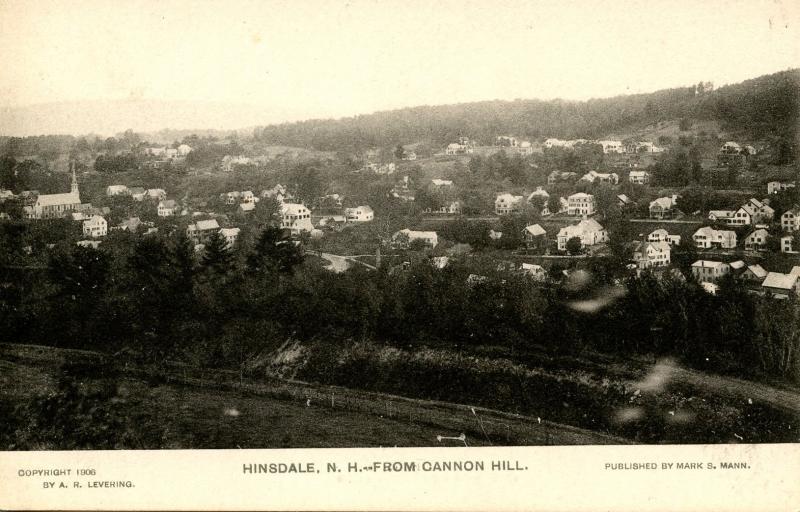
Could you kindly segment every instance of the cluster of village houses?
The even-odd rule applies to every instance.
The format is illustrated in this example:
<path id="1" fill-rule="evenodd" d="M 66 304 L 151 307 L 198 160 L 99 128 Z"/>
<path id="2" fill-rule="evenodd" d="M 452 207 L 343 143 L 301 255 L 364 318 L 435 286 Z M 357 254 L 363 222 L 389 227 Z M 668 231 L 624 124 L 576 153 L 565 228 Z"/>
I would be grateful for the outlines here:
<path id="1" fill-rule="evenodd" d="M 376 217 L 373 209 L 367 205 L 343 208 L 340 194 L 330 194 L 319 199 L 337 211 L 314 215 L 317 226 L 312 222 L 312 212 L 305 204 L 295 202 L 284 186 L 279 184 L 258 194 L 250 190 L 222 193 L 220 199 L 228 206 L 235 206 L 242 213 L 252 212 L 261 199 L 274 198 L 280 205 L 280 227 L 296 235 L 306 232 L 313 237 L 323 236 L 322 229 L 336 229 L 349 223 L 371 222 Z M 558 199 L 558 211 L 549 211 L 549 194 L 542 186 L 527 195 L 497 194 L 494 205 L 494 214 L 502 216 L 520 213 L 527 203 L 535 202 L 541 208 L 541 217 L 553 216 L 578 217 L 578 221 L 560 228 L 555 237 L 557 251 L 566 252 L 571 239 L 579 240 L 581 250 L 590 250 L 609 241 L 607 230 L 595 219 L 596 203 L 593 194 L 579 192 Z M 28 219 L 47 219 L 69 217 L 82 223 L 85 239 L 78 244 L 96 247 L 109 230 L 105 216 L 110 213 L 109 208 L 95 208 L 81 202 L 78 184 L 73 170 L 70 192 L 57 194 L 22 193 L 29 203 L 23 209 Z M 800 292 L 800 266 L 787 275 L 766 271 L 758 265 L 746 265 L 740 261 L 730 263 L 703 259 L 692 264 L 692 272 L 708 291 L 714 293 L 717 281 L 724 275 L 733 274 L 750 282 L 760 282 L 764 289 L 776 295 Z M 752 227 L 742 243 L 746 251 L 766 251 L 775 212 L 767 200 L 752 198 L 735 209 L 710 211 L 707 218 L 715 226 Z M 660 227 L 634 243 L 632 269 L 645 269 L 671 266 L 671 248 L 682 243 L 680 236 Z M 129 196 L 135 201 L 152 201 L 159 218 L 190 214 L 162 190 L 111 184 L 106 190 L 106 196 Z M 698 248 L 732 253 L 738 244 L 736 231 L 703 225 L 693 233 L 691 243 Z M 187 234 L 198 250 L 202 249 L 212 234 L 219 233 L 232 247 L 241 231 L 235 227 L 221 227 L 216 218 L 192 222 L 187 228 Z M 659 152 L 663 149 L 647 142 L 624 145 L 619 141 L 603 141 L 546 139 L 544 146 L 569 148 L 582 143 L 602 144 L 605 153 Z M 615 173 L 589 172 L 580 177 L 574 172 L 553 171 L 548 177 L 548 185 L 568 181 L 600 182 L 617 185 L 621 177 Z M 780 252 L 796 253 L 791 233 L 800 230 L 800 206 L 781 213 L 780 227 L 784 235 L 780 239 Z M 676 207 L 678 197 L 674 195 L 655 199 L 649 204 L 649 218 L 655 220 L 671 219 L 681 214 Z M 430 248 L 439 244 L 437 232 L 402 229 L 392 237 L 398 243 L 408 244 L 419 241 Z M 524 228 L 522 240 L 527 247 L 548 248 L 547 231 L 537 223 Z M 157 227 L 132 216 L 110 229 L 135 232 L 142 228 L 148 233 L 157 232 Z M 175 148 L 147 148 L 145 153 L 155 157 L 180 158 L 192 150 L 186 144 Z M 470 154 L 475 144 L 463 136 L 444 150 L 448 154 Z M 527 152 L 532 144 L 509 136 L 500 136 L 494 144 Z M 406 175 L 391 192 L 394 197 L 409 201 L 415 200 Z M 754 148 L 728 141 L 719 151 L 726 155 L 753 154 Z M 648 185 L 652 176 L 645 170 L 631 170 L 627 179 L 633 184 Z M 460 201 L 454 201 L 428 213 L 457 215 L 462 213 Z M 770 182 L 767 186 L 767 196 L 795 186 L 794 182 Z M 377 173 L 390 174 L 395 170 L 393 164 L 367 164 L 367 168 Z M 431 188 L 444 189 L 454 186 L 451 180 L 436 178 L 431 180 Z M 224 168 L 248 162 L 246 157 L 226 157 L 223 161 Z M 526 264 L 525 270 L 533 275 L 543 275 L 542 266 Z M 632 203 L 623 193 L 616 197 L 622 207 Z M 502 237 L 502 233 L 492 230 L 489 237 L 496 239 Z M 7 198 L 11 192 L 0 190 L 0 200 Z M 404 158 L 415 159 L 413 152 L 405 152 Z"/>

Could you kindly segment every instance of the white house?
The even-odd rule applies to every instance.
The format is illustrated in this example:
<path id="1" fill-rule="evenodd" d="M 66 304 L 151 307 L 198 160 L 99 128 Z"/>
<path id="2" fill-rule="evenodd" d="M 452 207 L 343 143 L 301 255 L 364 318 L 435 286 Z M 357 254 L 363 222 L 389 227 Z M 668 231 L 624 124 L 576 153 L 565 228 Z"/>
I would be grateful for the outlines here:
<path id="1" fill-rule="evenodd" d="M 629 174 L 629 182 L 634 184 L 647 185 L 650 180 L 650 173 L 646 171 L 631 171 Z"/>
<path id="2" fill-rule="evenodd" d="M 594 195 L 581 192 L 568 196 L 568 206 L 567 213 L 572 216 L 591 215 L 595 213 Z"/>
<path id="3" fill-rule="evenodd" d="M 83 235 L 95 238 L 105 236 L 107 235 L 107 221 L 102 216 L 94 215 L 90 219 L 83 221 Z"/>
<path id="4" fill-rule="evenodd" d="M 731 272 L 731 268 L 729 264 L 723 262 L 704 260 L 698 260 L 691 265 L 692 273 L 697 280 L 701 282 L 713 282 L 718 280 Z"/>
<path id="5" fill-rule="evenodd" d="M 591 183 L 597 182 L 600 183 L 608 183 L 614 185 L 618 184 L 619 180 L 619 176 L 615 173 L 599 173 L 595 171 L 590 171 L 584 175 L 581 179 L 581 181 L 585 181 Z"/>
<path id="6" fill-rule="evenodd" d="M 109 196 L 124 195 L 128 194 L 128 187 L 124 185 L 111 185 L 106 188 L 106 195 Z"/>
<path id="7" fill-rule="evenodd" d="M 793 248 L 793 236 L 785 236 L 780 239 L 781 245 L 781 252 L 786 253 L 793 254 L 799 252 Z"/>
<path id="8" fill-rule="evenodd" d="M 670 235 L 665 229 L 659 228 L 650 233 L 647 237 L 647 242 L 665 242 L 671 245 L 680 245 L 681 235 Z"/>
<path id="9" fill-rule="evenodd" d="M 238 211 L 242 213 L 248 213 L 254 211 L 256 206 L 254 202 L 243 202 L 238 205 Z"/>
<path id="10" fill-rule="evenodd" d="M 796 206 L 791 209 L 783 213 L 781 217 L 781 228 L 785 231 L 791 232 L 796 231 L 800 228 L 800 209 Z"/>
<path id="11" fill-rule="evenodd" d="M 656 242 L 650 242 L 638 243 L 638 246 L 634 248 L 633 259 L 637 264 L 639 268 L 644 269 L 656 267 L 662 267 L 669 266 L 671 261 L 671 247 L 667 242 L 661 241 Z"/>
<path id="12" fill-rule="evenodd" d="M 733 210 L 710 210 L 708 215 L 708 219 L 712 221 L 723 223 L 728 225 L 733 224 L 734 217 L 737 212 Z"/>
<path id="13" fill-rule="evenodd" d="M 785 274 L 777 272 L 769 272 L 761 285 L 764 291 L 774 296 L 782 297 L 797 296 L 800 291 L 800 286 L 798 282 L 798 275 L 794 273 Z"/>
<path id="14" fill-rule="evenodd" d="M 662 219 L 672 217 L 674 213 L 677 196 L 674 195 L 670 197 L 660 197 L 650 202 L 649 207 L 649 217 L 652 219 Z"/>
<path id="15" fill-rule="evenodd" d="M 153 200 L 158 200 L 158 201 L 166 199 L 167 195 L 166 191 L 164 189 L 157 188 L 153 189 L 146 189 L 145 196 Z"/>
<path id="16" fill-rule="evenodd" d="M 157 210 L 157 214 L 161 217 L 174 216 L 177 209 L 177 205 L 175 200 L 163 200 L 158 203 Z"/>
<path id="17" fill-rule="evenodd" d="M 298 234 L 303 231 L 311 232 L 314 228 L 312 224 L 310 211 L 302 204 L 288 203 L 283 203 L 281 213 L 281 228 L 289 229 L 293 235 Z"/>
<path id="18" fill-rule="evenodd" d="M 208 220 L 201 220 L 187 226 L 187 237 L 196 244 L 206 244 L 212 235 L 220 231 L 220 227 L 216 219 L 212 219 Z"/>
<path id="19" fill-rule="evenodd" d="M 753 223 L 759 223 L 770 222 L 774 217 L 775 211 L 765 202 L 752 198 L 745 204 L 750 207 L 753 212 Z"/>
<path id="20" fill-rule="evenodd" d="M 521 203 L 524 200 L 523 196 L 517 196 L 507 193 L 497 195 L 495 202 L 495 213 L 498 215 L 505 215 L 513 213 L 517 213 L 520 211 Z"/>
<path id="21" fill-rule="evenodd" d="M 438 234 L 434 231 L 416 231 L 408 229 L 399 230 L 392 238 L 397 242 L 405 238 L 409 244 L 417 240 L 422 240 L 424 243 L 432 248 L 438 246 Z"/>
<path id="22" fill-rule="evenodd" d="M 537 186 L 535 191 L 534 191 L 530 194 L 529 195 L 527 200 L 530 202 L 532 200 L 537 197 L 541 197 L 542 199 L 546 201 L 549 197 L 549 193 L 540 186 Z"/>
<path id="23" fill-rule="evenodd" d="M 757 229 L 747 235 L 744 241 L 745 243 L 745 248 L 749 250 L 766 250 L 767 246 L 767 241 L 769 234 L 766 229 Z"/>
<path id="24" fill-rule="evenodd" d="M 786 182 L 772 181 L 767 184 L 767 193 L 771 195 L 772 194 L 777 194 L 778 192 L 787 190 L 788 188 L 792 188 L 796 187 L 795 182 Z"/>
<path id="25" fill-rule="evenodd" d="M 177 151 L 178 155 L 186 157 L 184 156 L 188 155 L 192 150 L 192 149 L 189 145 L 185 144 L 182 144 L 178 146 Z"/>
<path id="26" fill-rule="evenodd" d="M 706 226 L 697 230 L 693 235 L 693 240 L 698 248 L 711 248 L 713 247 L 726 249 L 736 247 L 737 241 L 736 233 L 734 231 L 722 230 L 716 230 L 708 226 Z"/>
<path id="27" fill-rule="evenodd" d="M 374 220 L 374 211 L 370 206 L 365 205 L 352 208 L 345 208 L 345 216 L 348 222 L 368 222 Z"/>
<path id="28" fill-rule="evenodd" d="M 235 228 L 222 228 L 218 231 L 225 239 L 229 248 L 233 247 L 233 246 L 238 238 L 240 232 L 240 228 L 233 227 Z"/>
<path id="29" fill-rule="evenodd" d="M 625 153 L 625 148 L 621 141 L 615 140 L 602 140 L 597 143 L 602 145 L 604 154 L 615 153 Z"/>
<path id="30" fill-rule="evenodd" d="M 766 277 L 768 273 L 762 266 L 757 264 L 755 265 L 748 265 L 744 271 L 740 274 L 739 278 L 744 280 L 761 283 Z"/>
<path id="31" fill-rule="evenodd" d="M 566 251 L 567 242 L 571 239 L 576 237 L 581 240 L 581 247 L 591 246 L 608 241 L 608 235 L 606 230 L 595 219 L 584 219 L 577 224 L 564 227 L 557 234 L 558 249 L 561 251 Z"/>

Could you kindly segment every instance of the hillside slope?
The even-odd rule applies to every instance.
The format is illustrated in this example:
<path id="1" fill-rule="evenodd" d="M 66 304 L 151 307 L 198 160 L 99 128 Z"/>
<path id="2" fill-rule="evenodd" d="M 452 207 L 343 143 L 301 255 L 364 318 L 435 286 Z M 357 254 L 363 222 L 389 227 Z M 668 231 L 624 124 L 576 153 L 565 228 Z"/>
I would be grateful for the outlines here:
<path id="1" fill-rule="evenodd" d="M 492 101 L 440 106 L 422 106 L 335 120 L 313 120 L 269 126 L 256 130 L 257 136 L 264 142 L 317 148 L 322 150 L 357 149 L 421 141 L 442 146 L 462 135 L 490 144 L 496 135 L 511 134 L 522 137 L 601 138 L 614 133 L 631 133 L 660 122 L 687 118 L 698 121 L 717 121 L 721 129 L 746 139 L 753 140 L 776 137 L 793 139 L 798 125 L 798 99 L 800 95 L 800 70 L 795 69 L 764 76 L 696 95 L 694 86 L 659 91 L 647 94 L 628 95 L 580 102 L 557 100 L 548 101 L 534 100 Z"/>

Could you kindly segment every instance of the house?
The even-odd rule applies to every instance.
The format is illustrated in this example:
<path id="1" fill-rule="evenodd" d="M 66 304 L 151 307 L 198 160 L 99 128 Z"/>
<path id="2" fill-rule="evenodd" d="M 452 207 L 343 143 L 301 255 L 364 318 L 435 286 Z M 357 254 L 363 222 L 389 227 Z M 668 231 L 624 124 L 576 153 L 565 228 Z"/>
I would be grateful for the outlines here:
<path id="1" fill-rule="evenodd" d="M 209 220 L 201 220 L 189 225 L 187 228 L 187 237 L 196 244 L 207 244 L 212 235 L 220 231 L 220 227 L 216 219 L 211 219 Z"/>
<path id="2" fill-rule="evenodd" d="M 192 149 L 189 145 L 185 144 L 182 144 L 178 146 L 177 151 L 178 155 L 185 157 L 186 156 L 192 151 Z"/>
<path id="3" fill-rule="evenodd" d="M 745 249 L 750 250 L 766 250 L 767 246 L 767 242 L 769 235 L 768 230 L 761 228 L 763 229 L 757 229 L 752 232 L 745 237 Z"/>
<path id="4" fill-rule="evenodd" d="M 178 157 L 178 150 L 175 148 L 167 148 L 164 153 L 164 156 L 169 159 L 173 159 L 177 157 Z"/>
<path id="5" fill-rule="evenodd" d="M 538 224 L 532 224 L 523 229 L 523 241 L 529 248 L 533 246 L 541 246 L 542 244 L 546 244 L 546 231 Z"/>
<path id="6" fill-rule="evenodd" d="M 800 291 L 800 287 L 798 284 L 798 274 L 794 273 L 787 274 L 776 272 L 769 272 L 761 285 L 762 289 L 767 293 L 773 296 L 787 298 L 790 296 L 797 296 Z"/>
<path id="7" fill-rule="evenodd" d="M 509 136 L 497 136 L 495 140 L 495 146 L 502 147 L 518 147 L 518 141 L 515 137 Z"/>
<path id="8" fill-rule="evenodd" d="M 762 266 L 757 264 L 755 265 L 748 265 L 745 269 L 739 276 L 739 278 L 746 281 L 755 282 L 761 283 L 766 277 L 768 273 Z"/>
<path id="9" fill-rule="evenodd" d="M 631 171 L 629 174 L 629 182 L 635 184 L 645 185 L 649 184 L 651 176 L 649 172 L 645 171 Z"/>
<path id="10" fill-rule="evenodd" d="M 529 203 L 531 201 L 535 198 L 540 197 L 546 202 L 549 197 L 549 193 L 542 188 L 541 186 L 537 186 L 535 191 L 530 194 L 527 199 Z"/>
<path id="11" fill-rule="evenodd" d="M 731 272 L 731 268 L 729 264 L 723 262 L 704 260 L 699 260 L 694 262 L 691 267 L 693 276 L 700 282 L 714 282 Z"/>
<path id="12" fill-rule="evenodd" d="M 94 215 L 90 219 L 83 221 L 83 227 L 82 231 L 84 236 L 89 236 L 93 238 L 101 237 L 107 235 L 107 221 L 102 216 Z"/>
<path id="13" fill-rule="evenodd" d="M 627 195 L 623 194 L 620 194 L 616 196 L 617 200 L 617 203 L 618 207 L 623 208 L 628 206 L 634 204 L 633 202 Z"/>
<path id="14" fill-rule="evenodd" d="M 248 213 L 254 211 L 256 206 L 254 202 L 243 202 L 238 205 L 238 211 L 241 213 Z"/>
<path id="15" fill-rule="evenodd" d="M 281 211 L 281 228 L 290 230 L 293 235 L 297 235 L 304 231 L 311 232 L 314 228 L 311 222 L 310 216 L 310 212 L 303 204 L 289 203 L 283 203 Z"/>
<path id="16" fill-rule="evenodd" d="M 507 193 L 497 195 L 495 202 L 495 213 L 498 215 L 505 215 L 515 213 L 519 213 L 523 199 L 523 196 L 517 196 Z"/>
<path id="17" fill-rule="evenodd" d="M 145 155 L 150 156 L 164 156 L 166 152 L 166 148 L 162 147 L 149 147 L 144 150 Z"/>
<path id="18" fill-rule="evenodd" d="M 472 142 L 468 138 L 464 137 L 460 137 L 458 143 L 452 143 L 447 146 L 445 153 L 447 155 L 472 154 L 474 151 Z"/>
<path id="19" fill-rule="evenodd" d="M 595 213 L 594 195 L 579 192 L 568 196 L 568 208 L 567 212 L 569 216 L 591 215 Z"/>
<path id="20" fill-rule="evenodd" d="M 536 264 L 522 263 L 520 270 L 525 274 L 531 276 L 535 280 L 540 281 L 544 281 L 547 275 L 545 269 L 541 266 Z"/>
<path id="21" fill-rule="evenodd" d="M 533 154 L 533 149 L 532 144 L 528 141 L 522 141 L 519 145 L 518 150 L 519 154 L 524 155 L 529 155 Z"/>
<path id="22" fill-rule="evenodd" d="M 147 189 L 145 194 L 147 198 L 152 200 L 159 201 L 166 199 L 167 195 L 165 189 L 156 188 L 154 189 Z"/>
<path id="23" fill-rule="evenodd" d="M 129 190 L 129 194 L 133 200 L 138 201 L 143 201 L 146 194 L 146 190 L 142 187 L 131 187 Z"/>
<path id="24" fill-rule="evenodd" d="M 603 147 L 604 154 L 615 153 L 619 154 L 625 152 L 625 148 L 621 141 L 615 140 L 602 140 L 597 142 Z"/>
<path id="25" fill-rule="evenodd" d="M 754 224 L 757 213 L 755 209 L 749 204 L 745 204 L 735 211 L 733 216 L 727 220 L 729 225 L 738 226 L 750 225 Z"/>
<path id="26" fill-rule="evenodd" d="M 253 203 L 257 202 L 257 198 L 255 196 L 252 191 L 248 190 L 246 191 L 241 192 L 241 199 L 242 203 Z"/>
<path id="27" fill-rule="evenodd" d="M 368 222 L 374 220 L 374 210 L 369 206 L 365 205 L 363 206 L 359 206 L 352 208 L 345 208 L 345 216 L 348 222 Z"/>
<path id="28" fill-rule="evenodd" d="M 680 245 L 681 235 L 671 235 L 664 229 L 660 229 L 653 230 L 647 237 L 647 241 L 652 242 L 666 242 L 672 245 Z"/>
<path id="29" fill-rule="evenodd" d="M 697 230 L 693 235 L 693 240 L 697 248 L 713 248 L 711 247 L 726 249 L 735 248 L 737 243 L 736 233 L 734 231 L 722 230 L 716 230 L 708 226 L 706 226 Z"/>
<path id="30" fill-rule="evenodd" d="M 441 270 L 446 267 L 449 263 L 450 258 L 447 256 L 440 256 L 431 258 L 431 264 L 436 268 Z"/>
<path id="31" fill-rule="evenodd" d="M 38 195 L 34 203 L 26 212 L 26 216 L 30 218 L 41 219 L 63 218 L 69 212 L 79 209 L 81 205 L 78 185 L 74 169 L 73 167 L 72 176 L 71 189 L 69 193 L 49 194 L 42 194 Z"/>
<path id="32" fill-rule="evenodd" d="M 728 165 L 735 161 L 744 162 L 748 156 L 755 153 L 755 149 L 750 146 L 743 147 L 737 143 L 732 141 L 728 141 L 722 145 L 717 155 L 717 160 L 719 165 Z"/>
<path id="33" fill-rule="evenodd" d="M 427 213 L 445 214 L 458 215 L 462 213 L 462 205 L 460 201 L 453 201 L 448 204 L 440 207 L 437 209 L 428 208 L 424 211 Z"/>
<path id="34" fill-rule="evenodd" d="M 625 146 L 625 153 L 661 153 L 665 151 L 664 148 L 657 146 L 651 142 L 647 141 L 643 141 L 639 142 L 631 143 Z"/>
<path id="35" fill-rule="evenodd" d="M 548 184 L 552 185 L 561 182 L 572 183 L 576 181 L 578 177 L 577 173 L 573 172 L 563 171 L 552 171 L 548 176 Z"/>
<path id="36" fill-rule="evenodd" d="M 448 180 L 435 178 L 431 180 L 431 182 L 434 186 L 439 187 L 448 187 L 453 186 L 453 182 L 452 180 Z"/>
<path id="37" fill-rule="evenodd" d="M 111 185 L 106 188 L 106 195 L 109 196 L 124 195 L 128 194 L 128 187 L 124 185 Z"/>
<path id="38" fill-rule="evenodd" d="M 736 211 L 732 210 L 710 210 L 709 212 L 708 219 L 712 221 L 730 225 L 733 224 L 733 220 L 736 213 Z"/>
<path id="39" fill-rule="evenodd" d="M 769 195 L 773 194 L 777 194 L 778 192 L 787 190 L 789 188 L 795 188 L 795 182 L 786 182 L 772 181 L 767 184 L 767 192 Z"/>
<path id="40" fill-rule="evenodd" d="M 661 241 L 656 242 L 637 242 L 634 248 L 633 257 L 634 261 L 640 269 L 646 269 L 656 267 L 665 267 L 670 265 L 671 259 L 671 247 L 667 242 Z"/>
<path id="41" fill-rule="evenodd" d="M 752 215 L 753 219 L 753 223 L 758 224 L 773 221 L 775 210 L 769 206 L 767 198 L 763 201 L 752 198 L 745 204 L 754 212 Z"/>
<path id="42" fill-rule="evenodd" d="M 795 205 L 792 209 L 788 210 L 782 214 L 781 219 L 781 228 L 785 231 L 790 232 L 797 231 L 800 227 L 800 207 Z"/>
<path id="43" fill-rule="evenodd" d="M 393 240 L 397 243 L 405 245 L 405 244 L 409 244 L 417 240 L 421 240 L 427 245 L 434 249 L 438 243 L 438 234 L 434 231 L 415 231 L 408 229 L 404 229 L 399 231 L 393 236 Z"/>
<path id="44" fill-rule="evenodd" d="M 502 231 L 497 231 L 493 229 L 491 229 L 488 234 L 489 238 L 493 240 L 497 240 L 501 239 L 503 235 Z"/>
<path id="45" fill-rule="evenodd" d="M 670 197 L 660 197 L 650 202 L 649 207 L 649 217 L 652 219 L 660 219 L 671 218 L 674 214 L 677 197 L 674 195 Z"/>
<path id="46" fill-rule="evenodd" d="M 581 248 L 591 246 L 608 241 L 608 235 L 606 230 L 595 219 L 584 219 L 577 224 L 564 227 L 557 233 L 558 250 L 565 252 L 568 240 L 578 237 L 581 241 Z"/>
<path id="47" fill-rule="evenodd" d="M 226 205 L 232 205 L 236 204 L 239 200 L 241 196 L 241 192 L 237 191 L 232 191 L 221 194 L 221 199 L 223 199 Z"/>
<path id="48" fill-rule="evenodd" d="M 131 217 L 124 220 L 116 227 L 117 230 L 124 231 L 128 231 L 134 233 L 138 230 L 138 228 L 141 223 L 140 217 Z"/>
<path id="49" fill-rule="evenodd" d="M 409 161 L 413 161 L 417 160 L 417 154 L 413 151 L 405 151 L 403 155 L 402 160 Z"/>
<path id="50" fill-rule="evenodd" d="M 157 213 L 159 217 L 174 216 L 177 209 L 177 204 L 175 200 L 163 200 L 158 203 L 157 209 Z"/>
<path id="51" fill-rule="evenodd" d="M 793 254 L 799 252 L 793 248 L 793 236 L 785 236 L 780 239 L 781 247 L 781 252 L 786 253 Z"/>
<path id="52" fill-rule="evenodd" d="M 590 171 L 579 180 L 591 183 L 597 182 L 600 183 L 608 183 L 614 185 L 618 184 L 619 180 L 619 176 L 615 173 L 599 173 L 595 171 Z"/>
<path id="53" fill-rule="evenodd" d="M 225 155 L 221 162 L 221 169 L 225 172 L 229 172 L 233 171 L 236 166 L 241 165 L 248 165 L 252 163 L 251 159 L 247 157 L 242 155 L 234 156 L 229 155 Z"/>
<path id="54" fill-rule="evenodd" d="M 240 232 L 240 228 L 233 227 L 235 228 L 221 228 L 219 231 L 220 235 L 224 237 L 227 243 L 227 248 L 232 248 L 238 238 Z"/>

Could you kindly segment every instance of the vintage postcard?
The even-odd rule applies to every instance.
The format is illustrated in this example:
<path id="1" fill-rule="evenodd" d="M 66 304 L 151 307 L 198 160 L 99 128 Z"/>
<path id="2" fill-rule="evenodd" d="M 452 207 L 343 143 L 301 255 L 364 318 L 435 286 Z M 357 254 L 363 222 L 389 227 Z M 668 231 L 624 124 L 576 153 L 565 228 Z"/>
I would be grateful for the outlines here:
<path id="1" fill-rule="evenodd" d="M 800 510 L 800 4 L 781 0 L 639 1 L 208 0 L 0 0 L 0 344 L 0 510 Z"/>

